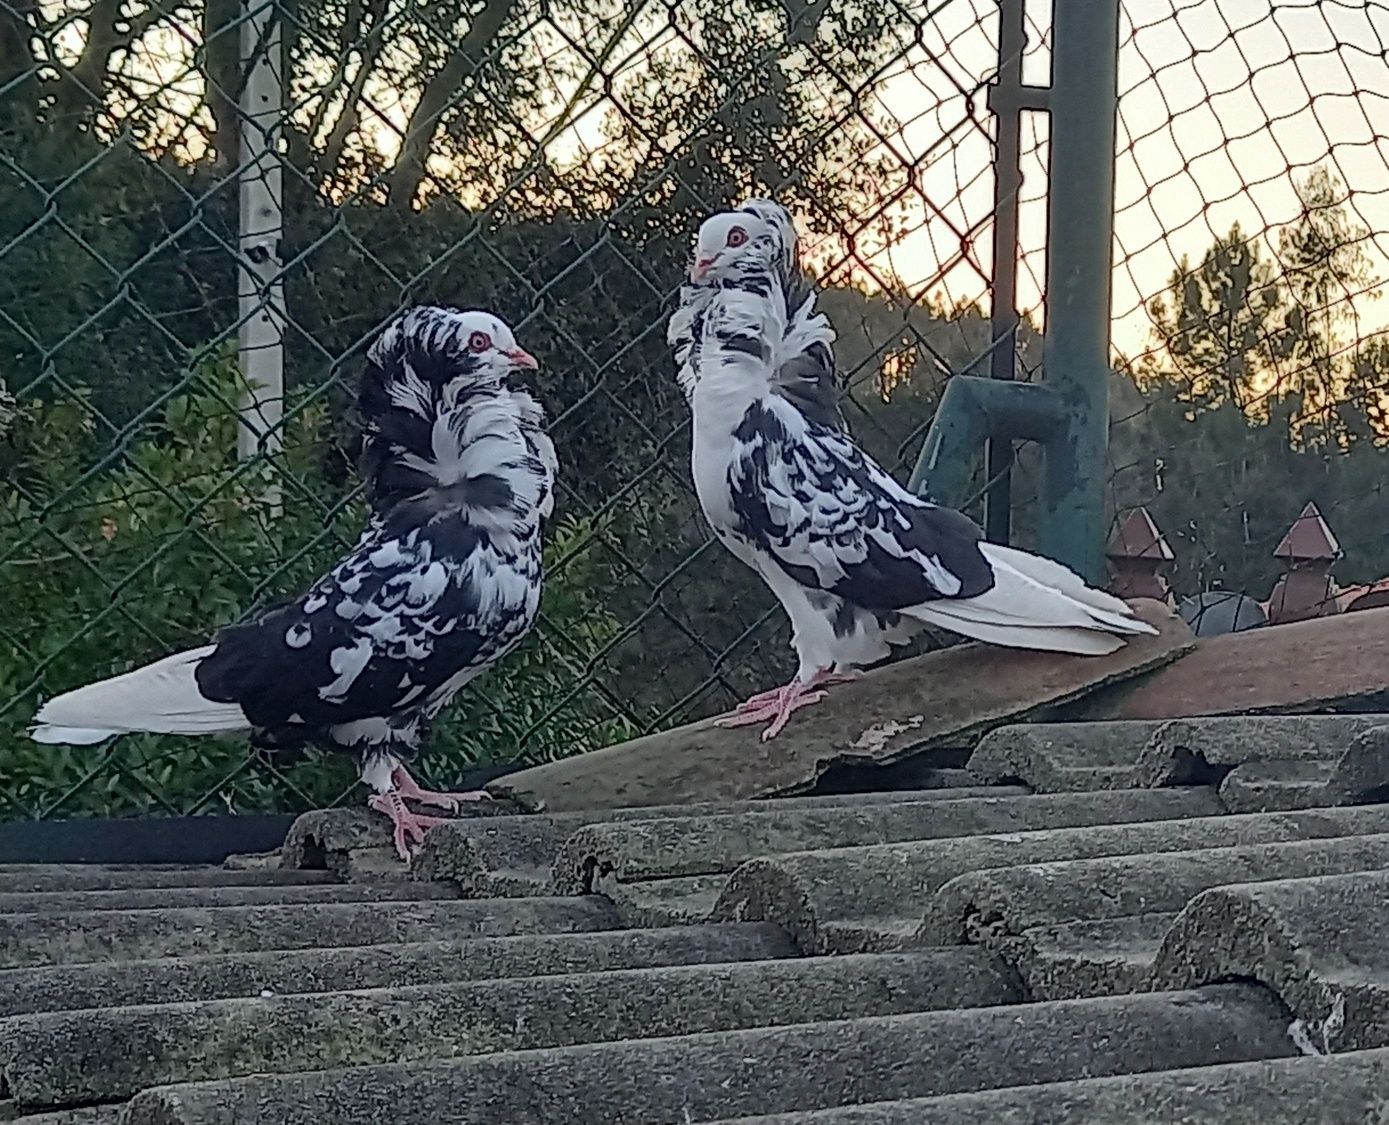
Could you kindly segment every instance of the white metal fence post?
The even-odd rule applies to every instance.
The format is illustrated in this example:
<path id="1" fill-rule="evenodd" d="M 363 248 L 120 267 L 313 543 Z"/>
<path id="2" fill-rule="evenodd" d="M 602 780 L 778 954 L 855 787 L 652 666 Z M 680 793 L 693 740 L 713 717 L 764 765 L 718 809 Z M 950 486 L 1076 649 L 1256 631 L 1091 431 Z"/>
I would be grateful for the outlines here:
<path id="1" fill-rule="evenodd" d="M 283 66 L 279 15 L 275 0 L 244 0 L 241 30 L 242 83 L 239 99 L 240 142 L 239 149 L 239 356 L 242 372 L 252 387 L 243 406 L 238 436 L 238 453 L 242 458 L 279 451 L 281 443 L 280 424 L 283 412 L 283 340 L 286 315 L 282 277 L 282 159 L 280 144 L 283 109 Z"/>

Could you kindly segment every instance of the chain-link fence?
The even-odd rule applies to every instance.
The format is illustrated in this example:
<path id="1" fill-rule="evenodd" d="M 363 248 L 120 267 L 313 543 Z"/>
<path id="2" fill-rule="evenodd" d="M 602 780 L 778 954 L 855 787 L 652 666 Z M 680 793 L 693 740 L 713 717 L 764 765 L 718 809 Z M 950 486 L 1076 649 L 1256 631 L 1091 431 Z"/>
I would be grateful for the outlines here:
<path id="1" fill-rule="evenodd" d="M 1114 383 L 1111 499 L 1121 511 L 1143 503 L 1171 547 L 1171 584 L 1214 627 L 1284 621 L 1371 606 L 1374 583 L 1389 573 L 1389 506 L 1384 495 L 1389 381 L 1389 310 L 1380 293 L 1389 268 L 1389 3 L 1304 0 L 1242 5 L 1183 1 L 1173 7 L 1127 3 L 1120 35 L 1113 341 L 1122 374 Z"/>
<path id="2" fill-rule="evenodd" d="M 424 770 L 444 781 L 466 763 L 566 755 L 713 711 L 790 670 L 785 623 L 758 581 L 708 539 L 688 479 L 688 417 L 664 343 L 664 322 L 700 218 L 742 195 L 775 192 L 797 215 L 833 321 L 857 438 L 906 478 L 949 375 L 1038 376 L 1043 356 L 1050 123 L 1026 92 L 1048 84 L 1051 13 L 1021 0 L 836 5 L 795 0 L 563 3 L 546 0 L 0 0 L 0 376 L 0 817 L 303 807 L 339 799 L 354 783 L 350 764 L 249 758 L 242 743 L 131 737 L 101 748 L 36 747 L 23 733 L 39 699 L 205 637 L 210 628 L 300 587 L 353 539 L 361 518 L 346 405 L 364 344 L 403 305 L 425 300 L 497 310 L 536 355 L 563 472 L 542 623 L 524 648 L 465 693 L 440 728 Z M 1274 2 L 1232 28 L 1227 4 L 1204 0 L 1165 10 L 1129 0 L 1121 14 L 1114 344 L 1125 360 L 1113 386 L 1113 504 L 1147 504 L 1178 555 L 1172 577 L 1182 594 L 1222 585 L 1251 590 L 1277 572 L 1270 551 L 1307 498 L 1349 513 L 1341 536 L 1361 578 L 1376 570 L 1374 463 L 1380 423 L 1376 298 L 1386 174 L 1382 58 L 1389 5 Z M 1014 535 L 1035 536 L 1036 456 L 1023 448 L 1011 476 Z M 241 438 L 245 371 L 274 391 Z M 990 484 L 981 463 L 971 495 Z"/>

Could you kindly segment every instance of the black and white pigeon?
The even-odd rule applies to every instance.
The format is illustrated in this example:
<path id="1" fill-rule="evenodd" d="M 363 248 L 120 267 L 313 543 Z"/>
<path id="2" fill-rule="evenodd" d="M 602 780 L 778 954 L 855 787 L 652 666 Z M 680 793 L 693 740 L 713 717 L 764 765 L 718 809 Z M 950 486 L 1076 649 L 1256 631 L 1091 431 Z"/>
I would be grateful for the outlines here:
<path id="1" fill-rule="evenodd" d="M 848 428 L 839 407 L 841 384 L 833 349 L 837 335 L 826 314 L 816 309 L 817 291 L 800 265 L 798 236 L 790 213 L 780 204 L 768 199 L 750 199 L 739 208 L 712 216 L 701 226 L 687 285 L 682 285 L 680 303 L 669 320 L 667 336 L 676 361 L 678 382 L 691 403 L 699 365 L 698 343 L 705 311 L 722 288 L 738 285 L 738 276 L 724 269 L 728 255 L 746 243 L 751 229 L 770 231 L 780 251 L 775 257 L 777 278 L 786 297 L 787 318 L 772 381 L 773 392 L 788 399 L 808 419 L 847 433 Z M 832 667 L 819 682 L 826 684 L 852 678 L 853 671 L 885 660 L 895 646 L 907 645 L 923 626 L 895 612 L 876 612 L 815 591 L 804 591 L 816 610 L 833 618 L 834 641 Z M 777 694 L 776 690 L 755 695 L 738 710 L 757 710 Z"/>
<path id="2" fill-rule="evenodd" d="M 1064 565 L 1023 551 L 986 542 L 969 517 L 918 497 L 899 484 L 841 431 L 805 414 L 776 380 L 790 313 L 778 266 L 783 254 L 777 225 L 749 215 L 733 225 L 721 214 L 701 227 L 694 267 L 702 278 L 720 282 L 699 318 L 693 391 L 692 472 L 702 508 L 720 541 L 767 582 L 790 617 L 799 666 L 795 677 L 781 688 L 755 696 L 719 723 L 734 727 L 769 721 L 762 738 L 778 735 L 794 711 L 824 698 L 824 686 L 853 676 L 854 654 L 844 645 L 845 626 L 856 614 L 895 615 L 903 633 L 934 625 L 986 642 L 1011 647 L 1096 655 L 1117 651 L 1126 636 L 1156 633 L 1122 600 L 1090 587 Z"/>
<path id="3" fill-rule="evenodd" d="M 425 306 L 408 310 L 385 329 L 369 351 L 357 401 L 364 431 L 360 466 L 373 505 L 368 523 L 353 550 L 297 599 L 217 631 L 211 643 L 59 696 L 40 708 L 31 737 L 43 743 L 91 744 L 128 732 L 214 736 L 249 730 L 252 744 L 269 750 L 314 744 L 356 755 L 362 780 L 373 792 L 367 804 L 392 820 L 395 845 L 403 860 L 440 819 L 411 812 L 404 800 L 451 810 L 485 792 L 441 793 L 420 788 L 405 766 L 432 720 L 461 688 L 516 646 L 537 618 L 542 582 L 542 525 L 551 513 L 557 461 L 539 406 L 530 393 L 507 384 L 512 372 L 538 366 L 505 323 L 491 313 Z"/>

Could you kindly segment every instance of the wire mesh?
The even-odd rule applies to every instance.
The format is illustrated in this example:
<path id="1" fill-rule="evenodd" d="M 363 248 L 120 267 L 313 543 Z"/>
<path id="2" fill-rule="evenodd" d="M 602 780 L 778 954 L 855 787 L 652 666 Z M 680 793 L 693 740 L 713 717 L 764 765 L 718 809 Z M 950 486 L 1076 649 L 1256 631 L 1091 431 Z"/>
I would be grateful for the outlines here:
<path id="1" fill-rule="evenodd" d="M 791 671 L 786 624 L 758 581 L 710 541 L 688 475 L 688 418 L 664 345 L 664 322 L 700 218 L 746 194 L 775 192 L 797 215 L 838 336 L 852 429 L 873 454 L 906 477 L 949 373 L 988 373 L 998 127 L 985 95 L 1005 65 L 997 0 L 832 5 L 796 0 L 304 0 L 270 5 L 283 50 L 283 109 L 269 125 L 247 102 L 249 6 L 234 0 L 0 0 L 0 560 L 0 818 L 301 808 L 341 800 L 354 783 L 349 762 L 250 757 L 241 743 L 131 737 L 100 748 L 36 747 L 24 729 L 40 699 L 204 638 L 212 628 L 300 588 L 354 538 L 361 516 L 347 403 L 364 343 L 405 304 L 429 301 L 497 310 L 543 363 L 540 385 L 561 457 L 560 519 L 550 538 L 543 621 L 524 647 L 463 694 L 421 764 L 442 781 L 468 763 L 555 758 L 712 712 Z M 1271 545 L 1314 490 L 1329 518 L 1345 510 L 1358 572 L 1375 570 L 1369 452 L 1380 442 L 1378 278 L 1385 170 L 1380 58 L 1389 12 L 1381 3 L 1274 3 L 1236 27 L 1216 0 L 1158 7 L 1127 0 L 1123 21 L 1116 235 L 1114 506 L 1149 505 L 1178 556 L 1173 578 L 1181 592 L 1272 578 Z M 281 157 L 283 230 L 275 247 L 284 295 L 285 416 L 259 456 L 237 458 L 240 190 L 248 135 Z M 1020 120 L 1015 375 L 1039 376 L 1044 325 L 1047 115 L 1025 111 Z M 1235 319 L 1256 337 L 1239 369 L 1186 293 L 1205 294 L 1201 255 L 1236 222 L 1260 255 Z M 1027 4 L 1020 81 L 1045 86 L 1050 56 L 1046 5 Z M 1026 543 L 1036 458 L 1023 451 L 1015 478 L 1015 527 Z M 1302 265 L 1328 260 L 1318 281 Z"/>
<path id="2" fill-rule="evenodd" d="M 1345 611 L 1389 570 L 1384 498 L 1385 391 L 1389 383 L 1389 313 L 1382 299 L 1389 241 L 1389 79 L 1384 68 L 1389 8 L 1383 1 L 1278 0 L 1266 6 L 1184 0 L 1173 7 L 1126 4 L 1121 32 L 1115 215 L 1114 345 L 1121 358 L 1111 430 L 1112 493 L 1117 509 L 1144 504 L 1171 546 L 1171 582 L 1195 614 L 1199 597 L 1227 625 L 1234 608 L 1216 593 L 1242 596 L 1247 620 L 1284 621 Z"/>

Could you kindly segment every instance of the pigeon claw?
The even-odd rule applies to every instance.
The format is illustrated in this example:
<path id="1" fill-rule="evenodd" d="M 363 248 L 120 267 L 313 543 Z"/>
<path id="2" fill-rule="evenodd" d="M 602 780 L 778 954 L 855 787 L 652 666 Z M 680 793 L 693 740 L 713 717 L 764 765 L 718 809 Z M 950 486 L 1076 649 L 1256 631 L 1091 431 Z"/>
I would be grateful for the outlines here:
<path id="1" fill-rule="evenodd" d="M 403 862 L 410 864 L 414 853 L 412 845 L 418 846 L 423 843 L 426 833 L 429 829 L 449 822 L 449 818 L 444 818 L 422 815 L 411 812 L 406 806 L 400 792 L 394 790 L 372 795 L 367 802 L 370 808 L 387 816 L 393 824 L 393 841 L 397 852 Z"/>
<path id="2" fill-rule="evenodd" d="M 484 790 L 456 792 L 441 792 L 421 788 L 404 766 L 397 766 L 392 775 L 392 781 L 399 796 L 404 799 L 411 800 L 423 805 L 448 811 L 456 811 L 465 803 L 492 799 L 491 794 Z"/>
<path id="3" fill-rule="evenodd" d="M 820 702 L 826 697 L 827 692 L 823 690 L 812 690 L 808 684 L 803 684 L 797 679 L 776 690 L 772 698 L 748 710 L 740 710 L 734 714 L 716 719 L 714 724 L 725 729 L 752 725 L 769 720 L 769 724 L 763 731 L 761 737 L 764 742 L 776 737 L 786 726 L 792 714 L 804 707 Z"/>
<path id="4" fill-rule="evenodd" d="M 769 690 L 755 694 L 739 704 L 729 715 L 743 714 L 760 710 L 769 703 L 777 699 L 784 689 L 780 686 Z"/>
<path id="5" fill-rule="evenodd" d="M 806 703 L 798 703 L 792 710 L 823 699 L 826 694 L 822 689 L 833 685 L 855 681 L 863 674 L 857 671 L 843 672 L 833 672 L 827 669 L 816 670 L 810 679 L 803 683 L 795 679 L 785 685 L 755 694 L 736 706 L 734 710 L 718 717 L 714 722 L 720 726 L 735 726 L 748 725 L 776 715 L 774 706 L 784 694 L 795 689 L 801 694 L 816 692 L 817 698 Z M 730 722 L 736 718 L 756 715 L 745 722 Z M 777 733 L 783 727 L 777 726 Z"/>

